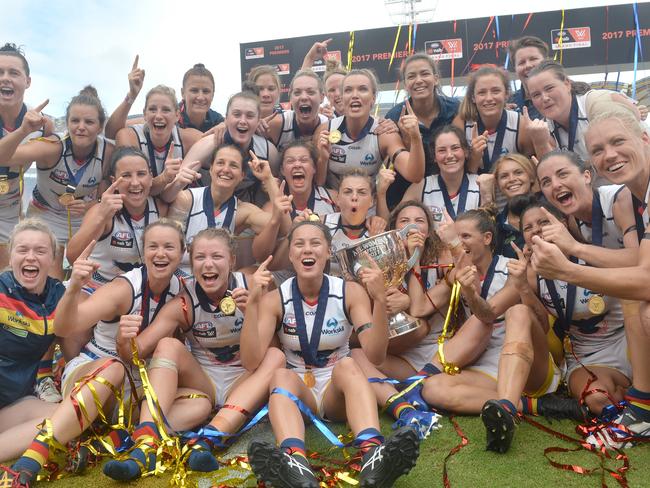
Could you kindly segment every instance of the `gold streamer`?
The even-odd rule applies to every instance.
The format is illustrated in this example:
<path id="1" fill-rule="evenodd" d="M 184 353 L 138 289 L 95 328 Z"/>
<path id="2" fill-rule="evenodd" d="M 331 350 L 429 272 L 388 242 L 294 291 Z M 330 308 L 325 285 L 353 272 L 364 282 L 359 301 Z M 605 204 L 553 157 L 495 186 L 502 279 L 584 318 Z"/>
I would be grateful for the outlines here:
<path id="1" fill-rule="evenodd" d="M 398 27 L 390 59 L 388 69 L 389 73 L 390 72 L 394 59 L 401 32 L 402 25 L 400 24 Z"/>
<path id="2" fill-rule="evenodd" d="M 453 335 L 453 330 L 449 331 L 449 326 L 453 315 L 459 304 L 461 284 L 456 280 L 452 288 L 450 302 L 449 306 L 441 334 L 438 338 L 438 353 L 439 359 L 445 373 L 451 375 L 457 374 L 461 371 L 457 366 L 452 363 L 445 361 L 444 351 L 443 348 L 445 340 L 448 338 L 448 334 Z"/>
<path id="3" fill-rule="evenodd" d="M 561 11 L 561 17 L 560 34 L 558 42 L 559 48 L 559 53 L 560 57 L 559 62 L 561 65 L 563 61 L 563 38 L 564 32 L 565 12 L 563 8 Z M 554 60 L 557 60 L 558 53 L 556 52 L 554 55 Z"/>
<path id="4" fill-rule="evenodd" d="M 355 31 L 350 31 L 349 43 L 348 52 L 347 71 L 350 71 L 352 68 L 353 50 L 354 48 L 355 36 Z"/>

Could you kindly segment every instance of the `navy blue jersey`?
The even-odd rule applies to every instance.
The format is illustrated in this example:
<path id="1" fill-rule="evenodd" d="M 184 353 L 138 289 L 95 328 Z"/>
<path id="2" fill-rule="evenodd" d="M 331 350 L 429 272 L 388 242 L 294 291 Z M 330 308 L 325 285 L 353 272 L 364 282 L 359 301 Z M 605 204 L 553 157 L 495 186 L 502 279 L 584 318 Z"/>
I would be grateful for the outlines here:
<path id="1" fill-rule="evenodd" d="M 186 112 L 184 102 L 181 102 L 180 107 L 180 114 L 178 124 L 180 128 L 194 128 L 204 133 L 211 129 L 222 122 L 224 122 L 224 117 L 219 113 L 211 109 L 209 109 L 202 124 L 198 127 L 192 124 Z"/>
<path id="2" fill-rule="evenodd" d="M 48 277 L 44 291 L 40 296 L 27 291 L 16 281 L 12 272 L 8 271 L 0 274 L 0 357 L 0 408 L 8 405 L 32 392 L 39 362 L 54 340 L 54 315 L 55 309 L 65 290 L 63 284 L 58 280 Z"/>

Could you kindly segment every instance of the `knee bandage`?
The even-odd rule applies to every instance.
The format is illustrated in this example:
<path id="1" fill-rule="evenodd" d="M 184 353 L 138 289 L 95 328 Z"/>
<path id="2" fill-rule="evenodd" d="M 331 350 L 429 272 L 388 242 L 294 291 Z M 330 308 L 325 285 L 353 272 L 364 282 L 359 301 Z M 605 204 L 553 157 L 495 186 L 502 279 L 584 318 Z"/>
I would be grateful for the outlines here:
<path id="1" fill-rule="evenodd" d="M 174 361 L 164 358 L 155 357 L 150 360 L 148 367 L 149 370 L 157 368 L 164 368 L 169 369 L 178 373 L 178 369 L 176 364 Z"/>
<path id="2" fill-rule="evenodd" d="M 534 351 L 533 346 L 527 342 L 522 342 L 512 341 L 504 344 L 502 348 L 501 355 L 505 356 L 510 355 L 518 356 L 519 357 L 529 364 L 533 363 Z"/>

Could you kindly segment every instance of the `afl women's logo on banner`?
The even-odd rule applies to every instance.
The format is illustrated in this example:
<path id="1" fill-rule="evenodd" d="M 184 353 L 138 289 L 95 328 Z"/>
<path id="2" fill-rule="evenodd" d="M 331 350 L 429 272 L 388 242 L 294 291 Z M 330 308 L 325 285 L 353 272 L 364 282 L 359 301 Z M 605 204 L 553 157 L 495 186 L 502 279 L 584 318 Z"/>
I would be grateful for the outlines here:
<path id="1" fill-rule="evenodd" d="M 591 40 L 590 27 L 576 27 L 578 28 L 555 29 L 551 31 L 552 50 L 569 49 L 591 47 Z"/>
<path id="2" fill-rule="evenodd" d="M 264 58 L 264 47 L 254 47 L 252 48 L 246 48 L 245 51 L 245 60 Z"/>
<path id="3" fill-rule="evenodd" d="M 459 59 L 463 57 L 462 48 L 462 38 L 457 38 L 455 39 L 449 39 L 430 41 L 425 41 L 425 52 L 435 60 Z"/>

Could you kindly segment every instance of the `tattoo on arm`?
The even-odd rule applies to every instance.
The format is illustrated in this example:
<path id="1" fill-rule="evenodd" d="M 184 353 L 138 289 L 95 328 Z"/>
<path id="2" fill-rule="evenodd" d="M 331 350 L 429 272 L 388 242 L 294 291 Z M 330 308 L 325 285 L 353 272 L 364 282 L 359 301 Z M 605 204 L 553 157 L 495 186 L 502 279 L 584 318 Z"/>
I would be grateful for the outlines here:
<path id="1" fill-rule="evenodd" d="M 362 332 L 371 328 L 372 328 L 373 324 L 369 322 L 359 326 L 356 330 L 358 336 L 361 332 Z"/>

